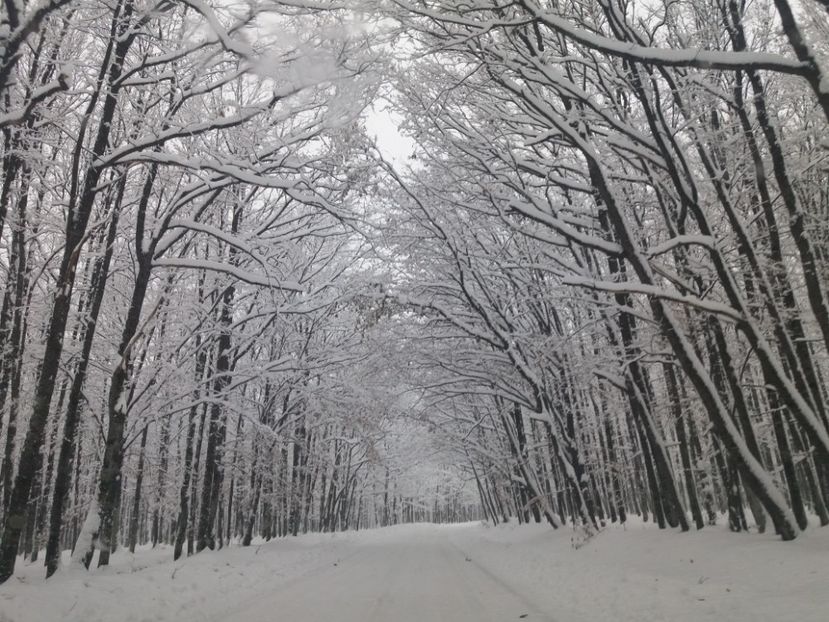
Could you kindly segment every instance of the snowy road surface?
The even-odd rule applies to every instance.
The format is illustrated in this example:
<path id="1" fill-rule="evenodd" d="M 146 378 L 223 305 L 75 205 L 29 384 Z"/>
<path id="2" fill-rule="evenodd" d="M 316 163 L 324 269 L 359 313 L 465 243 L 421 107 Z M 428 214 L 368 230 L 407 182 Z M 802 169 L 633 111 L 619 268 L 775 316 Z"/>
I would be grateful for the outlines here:
<path id="1" fill-rule="evenodd" d="M 260 594 L 244 605 L 218 612 L 213 618 L 216 622 L 267 622 L 279 620 L 310 622 L 500 622 L 519 620 L 554 622 L 554 618 L 500 578 L 476 563 L 450 539 L 452 530 L 408 529 L 398 531 L 395 538 L 369 543 L 318 572 Z"/>
<path id="2" fill-rule="evenodd" d="M 826 622 L 829 618 L 829 528 L 811 528 L 794 541 L 785 544 L 771 534 L 730 534 L 724 525 L 684 534 L 633 521 L 624 527 L 613 525 L 584 544 L 571 527 L 553 531 L 545 525 L 503 525 L 496 528 L 473 524 L 455 526 L 409 525 L 352 533 L 314 534 L 203 553 L 172 563 L 170 547 L 144 548 L 132 555 L 122 549 L 113 556 L 111 566 L 90 572 L 66 569 L 44 582 L 42 564 L 19 562 L 15 577 L 0 587 L 0 622 L 511 622 Z"/>

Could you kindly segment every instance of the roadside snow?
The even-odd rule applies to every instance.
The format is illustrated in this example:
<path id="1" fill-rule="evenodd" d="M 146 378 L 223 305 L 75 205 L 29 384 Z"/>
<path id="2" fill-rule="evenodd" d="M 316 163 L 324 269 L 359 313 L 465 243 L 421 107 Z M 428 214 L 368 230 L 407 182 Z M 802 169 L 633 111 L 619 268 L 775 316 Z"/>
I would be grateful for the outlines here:
<path id="1" fill-rule="evenodd" d="M 638 622 L 693 622 L 711 620 L 734 622 L 826 622 L 829 618 L 829 529 L 811 529 L 791 542 L 782 542 L 772 534 L 732 534 L 720 526 L 683 534 L 655 529 L 653 525 L 630 521 L 626 529 L 611 526 L 575 550 L 569 539 L 579 540 L 572 530 L 560 529 L 552 534 L 542 526 L 509 525 L 496 528 L 459 531 L 453 540 L 473 561 L 515 585 L 533 602 L 547 603 L 556 620 L 567 622 L 589 621 Z"/>
<path id="2" fill-rule="evenodd" d="M 687 534 L 656 530 L 651 524 L 629 523 L 627 528 L 611 526 L 584 544 L 570 528 L 552 531 L 545 525 L 487 527 L 476 523 L 454 526 L 412 525 L 337 535 L 310 535 L 204 553 L 172 564 L 169 548 L 115 553 L 112 567 L 101 571 L 64 570 L 45 583 L 41 564 L 22 565 L 15 577 L 0 588 L 0 622 L 198 622 L 270 622 L 278 618 L 305 622 L 505 621 L 510 620 L 573 622 L 634 621 L 825 622 L 829 617 L 829 529 L 811 529 L 793 542 L 783 543 L 771 535 L 730 534 L 720 527 Z"/>
<path id="3" fill-rule="evenodd" d="M 122 548 L 111 557 L 111 567 L 87 572 L 82 567 L 65 567 L 50 580 L 43 580 L 44 569 L 40 563 L 24 565 L 19 563 L 14 577 L 0 587 L 0 622 L 115 622 L 202 621 L 210 619 L 217 609 L 238 604 L 277 585 L 309 575 L 355 552 L 356 546 L 345 546 L 354 539 L 352 534 L 316 535 L 266 542 L 257 542 L 246 548 L 234 547 L 216 552 L 207 551 L 173 563 L 171 546 L 137 550 L 135 556 Z"/>

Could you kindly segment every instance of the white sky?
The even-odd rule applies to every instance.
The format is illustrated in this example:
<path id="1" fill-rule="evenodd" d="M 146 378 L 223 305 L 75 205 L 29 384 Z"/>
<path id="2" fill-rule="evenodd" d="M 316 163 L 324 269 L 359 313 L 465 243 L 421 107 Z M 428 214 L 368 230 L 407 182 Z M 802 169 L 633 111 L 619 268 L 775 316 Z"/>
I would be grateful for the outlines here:
<path id="1" fill-rule="evenodd" d="M 367 112 L 365 124 L 370 137 L 375 139 L 378 149 L 385 159 L 398 166 L 404 165 L 415 148 L 415 142 L 410 138 L 401 134 L 399 127 L 401 121 L 400 117 L 386 107 L 381 101 L 372 105 Z"/>

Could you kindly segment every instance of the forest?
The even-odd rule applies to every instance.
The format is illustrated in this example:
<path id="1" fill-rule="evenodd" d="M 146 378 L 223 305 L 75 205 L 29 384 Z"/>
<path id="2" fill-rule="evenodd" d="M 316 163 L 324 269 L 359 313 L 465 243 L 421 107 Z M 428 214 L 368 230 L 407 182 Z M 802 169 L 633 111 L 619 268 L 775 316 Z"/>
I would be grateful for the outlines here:
<path id="1" fill-rule="evenodd" d="M 775 534 L 786 542 L 829 522 L 829 4 L 820 0 L 0 0 L 0 583 L 25 561 L 52 575 L 69 549 L 72 566 L 106 566 L 116 549 L 165 545 L 174 559 L 257 540 L 419 522 L 546 523 L 550 529 L 573 528 L 585 540 L 632 515 L 677 533 L 712 528 Z"/>

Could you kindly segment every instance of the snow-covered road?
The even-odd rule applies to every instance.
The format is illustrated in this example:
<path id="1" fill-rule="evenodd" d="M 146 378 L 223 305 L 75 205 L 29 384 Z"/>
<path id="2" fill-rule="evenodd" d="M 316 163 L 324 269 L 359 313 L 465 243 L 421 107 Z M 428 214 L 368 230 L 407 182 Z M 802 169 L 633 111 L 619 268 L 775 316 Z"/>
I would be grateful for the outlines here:
<path id="1" fill-rule="evenodd" d="M 825 622 L 829 619 L 829 528 L 809 530 L 793 542 L 783 543 L 772 534 L 731 534 L 722 526 L 685 534 L 657 530 L 652 524 L 633 521 L 624 526 L 612 525 L 585 544 L 571 527 L 553 531 L 545 525 L 504 525 L 494 528 L 478 524 L 450 526 L 405 525 L 354 533 L 314 534 L 203 553 L 172 563 L 170 547 L 143 548 L 133 555 L 122 549 L 113 556 L 111 566 L 90 572 L 66 569 L 44 582 L 42 564 L 19 563 L 15 578 L 0 587 L 0 622 L 507 622 L 511 621 L 586 622 Z"/>
<path id="2" fill-rule="evenodd" d="M 216 622 L 270 622 L 277 611 L 279 619 L 312 622 L 499 622 L 518 620 L 553 622 L 557 619 L 535 604 L 518 589 L 477 563 L 453 542 L 451 529 L 426 528 L 395 530 L 394 536 L 367 543 L 315 573 L 262 592 L 245 603 L 217 612 L 212 620 Z"/>

